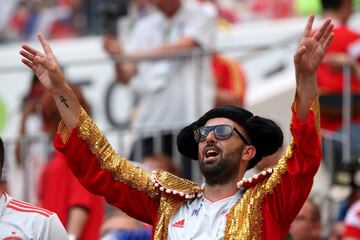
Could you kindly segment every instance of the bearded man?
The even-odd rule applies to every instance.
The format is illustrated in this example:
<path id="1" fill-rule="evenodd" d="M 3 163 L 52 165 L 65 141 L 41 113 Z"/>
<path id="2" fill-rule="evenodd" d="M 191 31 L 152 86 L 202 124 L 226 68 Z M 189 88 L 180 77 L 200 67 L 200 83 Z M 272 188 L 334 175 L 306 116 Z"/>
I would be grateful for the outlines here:
<path id="1" fill-rule="evenodd" d="M 206 113 L 197 121 L 184 128 L 178 135 L 177 142 L 179 151 L 187 157 L 199 160 L 201 170 L 205 177 L 203 188 L 188 180 L 182 179 L 163 171 L 148 173 L 135 166 L 123 157 L 116 154 L 107 140 L 92 120 L 81 107 L 66 81 L 48 43 L 40 33 L 39 38 L 45 54 L 25 44 L 20 52 L 24 58 L 23 62 L 36 74 L 47 90 L 52 93 L 62 118 L 54 143 L 57 149 L 65 155 L 70 167 L 79 180 L 89 191 L 102 196 L 111 204 L 121 209 L 134 218 L 153 225 L 152 239 L 179 239 L 284 239 L 292 221 L 300 210 L 310 191 L 314 176 L 320 164 L 321 152 L 319 125 L 318 92 L 316 78 L 316 71 L 333 36 L 331 32 L 333 25 L 328 18 L 315 34 L 311 35 L 314 16 L 310 16 L 294 57 L 296 82 L 296 95 L 292 107 L 293 113 L 291 127 L 293 139 L 285 154 L 274 168 L 270 168 L 252 178 L 242 180 L 245 170 L 255 166 L 262 158 L 275 152 L 282 144 L 283 139 L 281 130 L 273 121 L 256 116 L 244 109 L 236 107 L 222 107 L 213 109 Z"/>

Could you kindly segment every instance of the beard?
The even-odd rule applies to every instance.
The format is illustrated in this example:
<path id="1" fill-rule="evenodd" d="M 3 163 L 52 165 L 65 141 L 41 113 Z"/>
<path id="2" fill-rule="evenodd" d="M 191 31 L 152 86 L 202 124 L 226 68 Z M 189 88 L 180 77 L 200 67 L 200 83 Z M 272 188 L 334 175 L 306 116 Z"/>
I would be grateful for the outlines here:
<path id="1" fill-rule="evenodd" d="M 241 155 L 243 148 L 242 144 L 241 146 L 228 154 L 220 155 L 220 159 L 216 163 L 212 164 L 205 164 L 203 160 L 199 160 L 199 164 L 200 170 L 204 177 L 207 184 L 212 185 L 222 185 L 227 183 L 234 179 L 238 173 L 240 165 L 240 161 Z"/>

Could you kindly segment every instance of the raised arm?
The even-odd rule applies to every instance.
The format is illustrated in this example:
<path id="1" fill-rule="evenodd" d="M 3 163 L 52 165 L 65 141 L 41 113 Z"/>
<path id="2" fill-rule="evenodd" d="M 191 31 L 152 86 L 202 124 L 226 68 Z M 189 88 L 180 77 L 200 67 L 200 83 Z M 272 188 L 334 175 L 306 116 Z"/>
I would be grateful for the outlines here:
<path id="1" fill-rule="evenodd" d="M 39 32 L 38 37 L 44 51 L 43 53 L 28 45 L 22 45 L 20 53 L 23 57 L 22 62 L 30 68 L 38 78 L 44 86 L 53 96 L 62 119 L 69 130 L 73 129 L 76 125 L 80 112 L 81 106 L 71 89 L 64 79 L 64 75 L 54 55 L 50 46 L 44 36 Z"/>
<path id="2" fill-rule="evenodd" d="M 315 16 L 311 15 L 308 21 L 303 34 L 300 40 L 298 48 L 294 58 L 296 77 L 296 95 L 297 99 L 296 106 L 296 116 L 302 120 L 306 120 L 308 110 L 318 93 L 318 89 L 316 77 L 316 72 L 325 55 L 325 52 L 333 37 L 332 30 L 334 26 L 331 22 L 331 19 L 327 19 L 318 30 L 318 31 L 311 36 L 311 32 Z"/>

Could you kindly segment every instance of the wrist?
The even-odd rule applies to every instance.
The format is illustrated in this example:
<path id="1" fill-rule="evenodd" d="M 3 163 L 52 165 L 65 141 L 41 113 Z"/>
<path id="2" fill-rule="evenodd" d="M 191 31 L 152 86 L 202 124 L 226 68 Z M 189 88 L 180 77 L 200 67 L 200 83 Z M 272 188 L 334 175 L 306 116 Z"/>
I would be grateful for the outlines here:
<path id="1" fill-rule="evenodd" d="M 65 93 L 71 89 L 65 81 L 63 84 L 56 86 L 50 90 L 50 93 L 54 96 L 64 95 L 64 93 Z"/>

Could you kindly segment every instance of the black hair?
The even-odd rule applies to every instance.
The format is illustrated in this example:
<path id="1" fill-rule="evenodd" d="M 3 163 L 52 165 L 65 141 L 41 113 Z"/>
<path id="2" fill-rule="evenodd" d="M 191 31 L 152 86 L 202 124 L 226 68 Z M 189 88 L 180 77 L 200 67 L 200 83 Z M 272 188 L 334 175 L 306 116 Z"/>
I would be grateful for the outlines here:
<path id="1" fill-rule="evenodd" d="M 323 10 L 338 10 L 341 6 L 342 5 L 344 0 L 321 0 L 321 2 Z"/>

